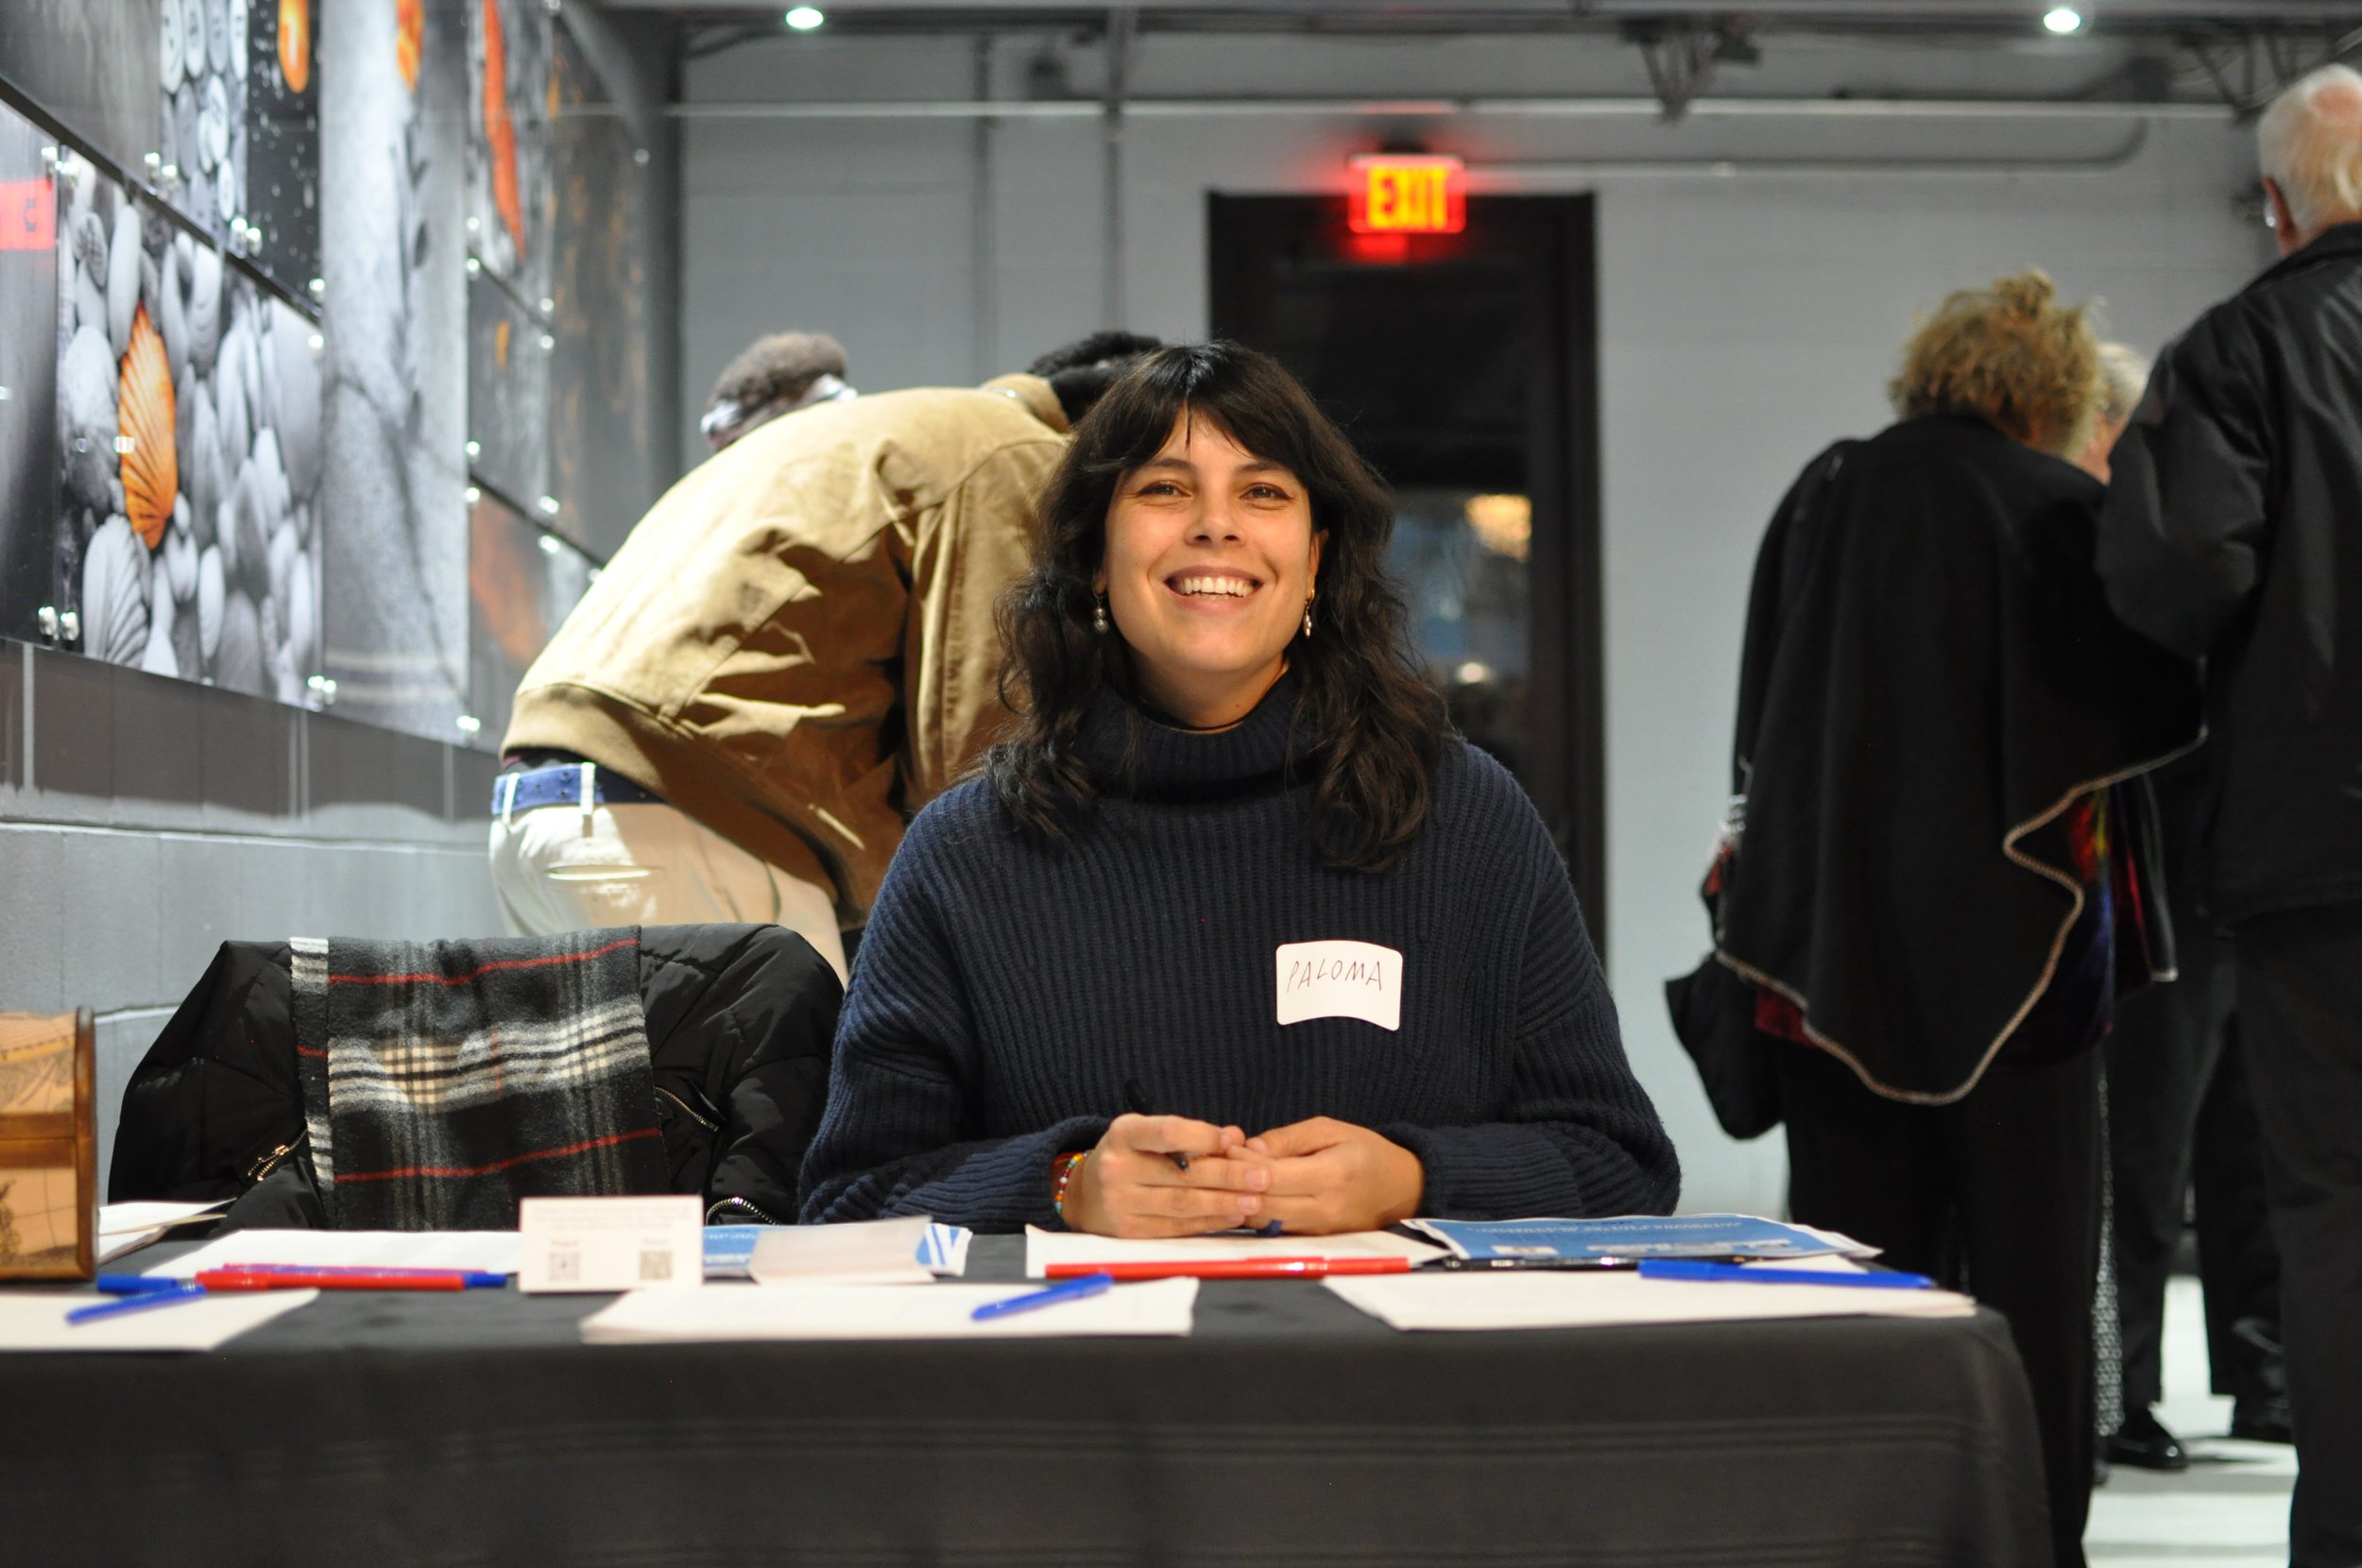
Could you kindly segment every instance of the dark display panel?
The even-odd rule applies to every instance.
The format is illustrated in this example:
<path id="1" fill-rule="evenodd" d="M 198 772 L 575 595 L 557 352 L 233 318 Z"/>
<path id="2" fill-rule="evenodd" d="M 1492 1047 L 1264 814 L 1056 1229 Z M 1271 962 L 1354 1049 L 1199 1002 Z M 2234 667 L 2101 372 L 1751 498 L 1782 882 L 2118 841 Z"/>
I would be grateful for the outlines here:
<path id="1" fill-rule="evenodd" d="M 50 165 L 55 147 L 36 127 L 0 106 L 0 636 L 32 639 L 41 636 L 40 610 L 45 605 L 56 616 L 55 570 L 59 487 L 56 375 L 58 361 L 56 201 Z"/>

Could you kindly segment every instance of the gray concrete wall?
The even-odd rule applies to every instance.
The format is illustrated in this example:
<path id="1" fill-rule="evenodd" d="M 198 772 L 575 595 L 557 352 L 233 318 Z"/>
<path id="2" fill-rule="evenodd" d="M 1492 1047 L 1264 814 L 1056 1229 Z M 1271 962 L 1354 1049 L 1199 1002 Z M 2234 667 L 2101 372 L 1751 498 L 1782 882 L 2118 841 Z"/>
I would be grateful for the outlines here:
<path id="1" fill-rule="evenodd" d="M 495 759 L 487 754 L 0 639 L 0 1010 L 46 1011 L 90 1006 L 98 1018 L 101 1176 L 111 1156 L 116 1108 L 131 1071 L 222 940 L 334 934 L 417 938 L 496 934 L 501 928 L 485 866 L 486 814 Z"/>
<path id="2" fill-rule="evenodd" d="M 1133 120 L 1127 128 L 1122 204 L 1128 321 L 1102 323 L 1103 127 L 1096 118 L 1002 121 L 987 137 L 989 288 L 974 287 L 976 141 L 970 123 L 689 118 L 684 134 L 684 402 L 692 408 L 721 363 L 755 332 L 794 325 L 837 333 L 862 387 L 965 382 L 1106 323 L 1192 338 L 1207 331 L 1207 193 L 1342 191 L 1345 156 L 1403 133 L 1475 162 L 1684 160 L 1688 169 L 1497 179 L 1492 190 L 1595 190 L 1599 196 L 1609 878 L 1604 943 L 1632 1054 L 1684 1150 L 1688 1207 L 1778 1210 L 1786 1174 L 1778 1138 L 1736 1146 L 1718 1131 L 1666 1020 L 1659 982 L 1694 965 L 1708 943 L 1695 891 L 1722 810 L 1741 614 L 1756 537 L 1801 465 L 1831 439 L 1884 424 L 1883 388 L 1914 315 L 1950 289 L 2039 264 L 2073 297 L 2102 296 L 2113 332 L 2150 351 L 2262 264 L 2268 236 L 2234 201 L 2255 184 L 2250 138 L 2210 111 L 2200 117 L 2084 121 L 1724 119 L 1321 116 Z M 1142 95 L 1244 93 L 1373 98 L 1467 94 L 1646 94 L 1635 50 L 1550 40 L 1412 42 L 1162 38 L 1144 43 L 1131 78 Z M 1768 37 L 1760 68 L 1725 71 L 1715 91 L 1744 94 L 2066 94 L 2127 63 L 2103 38 L 1978 51 L 1780 36 Z M 687 96 L 696 103 L 972 97 L 974 43 L 830 37 L 824 31 L 730 51 L 691 70 Z M 1092 50 L 1039 36 L 1003 40 L 991 59 L 996 94 L 1021 94 L 1028 60 L 1048 49 L 1082 94 L 1098 87 Z M 2128 149 L 2121 168 L 1930 174 L 1891 161 L 2093 159 Z M 1889 162 L 1850 173 L 1706 175 L 1701 161 Z"/>

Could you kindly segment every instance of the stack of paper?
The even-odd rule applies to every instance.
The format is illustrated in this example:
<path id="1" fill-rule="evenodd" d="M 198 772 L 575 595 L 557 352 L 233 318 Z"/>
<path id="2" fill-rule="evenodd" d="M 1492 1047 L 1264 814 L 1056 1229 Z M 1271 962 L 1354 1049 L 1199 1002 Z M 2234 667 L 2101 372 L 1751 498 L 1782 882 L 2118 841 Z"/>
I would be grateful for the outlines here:
<path id="1" fill-rule="evenodd" d="M 709 1226 L 703 1233 L 705 1276 L 708 1280 L 748 1279 L 757 1242 L 778 1227 L 759 1225 Z M 916 1247 L 916 1260 L 935 1277 L 957 1277 L 964 1274 L 973 1233 L 964 1227 L 929 1222 Z"/>
<path id="2" fill-rule="evenodd" d="M 761 1284 L 826 1283 L 837 1285 L 931 1284 L 934 1272 L 917 1258 L 933 1222 L 924 1216 L 876 1221 L 765 1229 L 756 1241 L 748 1265 L 749 1277 Z"/>
<path id="3" fill-rule="evenodd" d="M 1196 1262 L 1250 1258 L 1258 1256 L 1297 1258 L 1400 1257 L 1417 1262 L 1445 1255 L 1443 1248 L 1384 1232 L 1361 1232 L 1321 1236 L 1284 1236 L 1266 1237 L 1241 1232 L 1164 1240 L 1123 1239 L 1081 1233 L 1055 1232 L 1027 1228 L 1027 1273 L 1040 1279 L 1052 1264 L 1090 1265 L 1145 1262 Z"/>
<path id="4" fill-rule="evenodd" d="M 1497 1221 L 1412 1219 L 1408 1225 L 1435 1238 L 1461 1258 L 1515 1260 L 1612 1257 L 1791 1258 L 1832 1253 L 1858 1257 L 1874 1255 L 1878 1251 L 1840 1234 L 1755 1217 L 1725 1214 L 1570 1219 L 1539 1218 Z"/>
<path id="5" fill-rule="evenodd" d="M 583 1321 L 582 1338 L 589 1343 L 635 1343 L 693 1340 L 971 1338 L 1131 1336 L 1185 1337 L 1190 1332 L 1197 1280 L 1179 1279 L 1117 1287 L 1100 1295 L 980 1321 L 971 1316 L 979 1305 L 1032 1292 L 1023 1286 L 936 1285 L 930 1287 L 826 1285 L 710 1286 L 699 1291 L 628 1294 Z"/>
<path id="6" fill-rule="evenodd" d="M 200 1270 L 232 1266 L 341 1267 L 465 1270 L 514 1274 L 520 1269 L 520 1236 L 516 1231 L 464 1231 L 423 1233 L 355 1231 L 338 1232 L 292 1229 L 256 1229 L 232 1232 L 181 1256 L 146 1270 L 149 1275 L 187 1279 Z"/>
<path id="7" fill-rule="evenodd" d="M 1943 1290 L 1788 1284 L 1708 1283 L 1650 1279 L 1628 1272 L 1519 1271 L 1327 1278 L 1325 1287 L 1358 1308 L 1399 1330 L 1497 1330 L 1872 1315 L 1926 1318 L 1967 1317 L 1976 1309 L 1970 1298 Z"/>
<path id="8" fill-rule="evenodd" d="M 0 1352 L 159 1351 L 208 1352 L 316 1299 L 317 1290 L 298 1289 L 214 1295 L 79 1324 L 66 1322 L 67 1312 L 107 1300 L 85 1292 L 0 1293 Z"/>
<path id="9" fill-rule="evenodd" d="M 97 1261 L 102 1264 L 170 1234 L 173 1228 L 217 1217 L 228 1205 L 228 1199 L 206 1203 L 146 1202 L 101 1205 L 95 1225 Z"/>

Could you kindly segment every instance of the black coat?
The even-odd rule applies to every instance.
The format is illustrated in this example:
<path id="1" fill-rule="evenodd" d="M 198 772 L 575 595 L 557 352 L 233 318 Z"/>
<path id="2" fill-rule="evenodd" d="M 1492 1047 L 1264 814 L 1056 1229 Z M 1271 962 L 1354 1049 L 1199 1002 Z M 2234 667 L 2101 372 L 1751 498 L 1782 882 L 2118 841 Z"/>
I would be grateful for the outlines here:
<path id="1" fill-rule="evenodd" d="M 2211 762 L 2202 902 L 2219 920 L 2362 896 L 2362 223 L 2333 228 L 2200 318 L 2161 359 L 2144 400 L 2113 456 L 2114 476 L 2099 532 L 2098 566 L 2112 605 L 2128 623 L 2186 658 L 2205 658 Z"/>
<path id="2" fill-rule="evenodd" d="M 1718 954 L 1727 966 L 1799 1004 L 1807 1032 L 1881 1094 L 1936 1103 L 1966 1094 L 2043 997 L 2083 902 L 2062 818 L 2073 802 L 2189 748 L 2199 730 L 2189 670 L 2126 631 L 2110 616 L 2090 564 L 2099 486 L 2080 471 L 1973 419 L 1930 416 L 1823 454 L 1782 504 L 1758 556 L 1744 648 L 1733 790 L 1744 796 L 1744 829 L 1725 868 L 1717 912 Z M 2128 955 L 2152 970 L 2169 968 L 2169 954 L 2152 949 Z"/>
<path id="3" fill-rule="evenodd" d="M 778 926 L 716 924 L 639 929 L 639 980 L 671 1190 L 725 1206 L 715 1219 L 794 1218 L 796 1171 L 820 1114 L 841 989 L 832 971 L 800 937 Z M 288 944 L 226 942 L 135 1071 L 126 1090 L 110 1174 L 109 1201 L 237 1199 L 231 1217 L 238 1225 L 326 1226 L 302 1162 L 304 1108 L 297 1075 Z"/>

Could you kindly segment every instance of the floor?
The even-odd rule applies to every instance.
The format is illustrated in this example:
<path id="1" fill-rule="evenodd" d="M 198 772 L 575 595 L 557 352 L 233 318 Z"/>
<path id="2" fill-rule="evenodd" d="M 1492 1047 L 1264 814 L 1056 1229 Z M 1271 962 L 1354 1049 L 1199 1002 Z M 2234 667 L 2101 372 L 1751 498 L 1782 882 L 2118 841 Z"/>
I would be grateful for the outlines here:
<path id="1" fill-rule="evenodd" d="M 2232 1401 L 2209 1395 L 2201 1300 L 2197 1279 L 2177 1274 L 2169 1283 L 2165 1335 L 2165 1400 L 2156 1414 L 2192 1454 L 2192 1465 L 2182 1474 L 2163 1474 L 2118 1467 L 2095 1493 L 2085 1544 L 2087 1561 L 2111 1568 L 2285 1568 L 2287 1504 L 2296 1470 L 2293 1450 L 2282 1445 L 2234 1441 L 2225 1439 Z"/>

